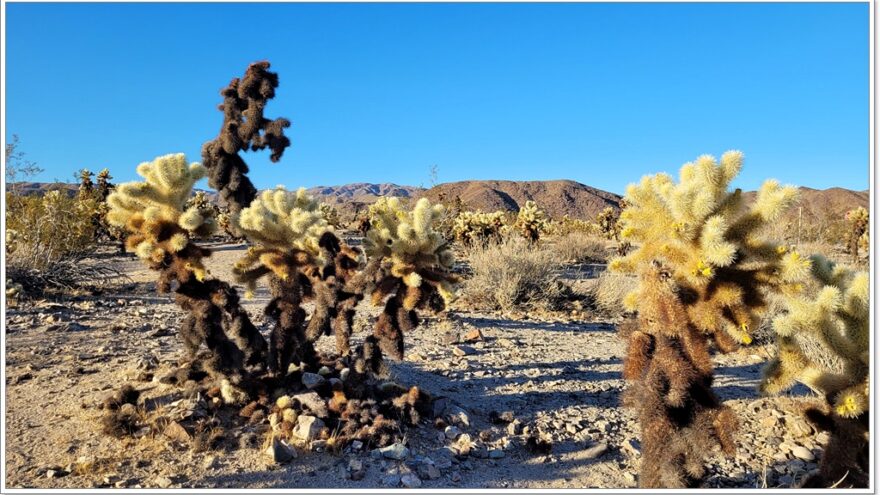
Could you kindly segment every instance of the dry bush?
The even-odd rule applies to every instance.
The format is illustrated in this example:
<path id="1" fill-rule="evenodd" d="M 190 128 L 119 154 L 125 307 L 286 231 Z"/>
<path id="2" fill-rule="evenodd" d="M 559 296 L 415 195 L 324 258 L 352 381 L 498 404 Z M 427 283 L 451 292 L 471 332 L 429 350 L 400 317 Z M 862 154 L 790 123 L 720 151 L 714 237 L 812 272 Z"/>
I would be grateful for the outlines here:
<path id="1" fill-rule="evenodd" d="M 38 295 L 47 289 L 71 289 L 88 284 L 94 285 L 106 282 L 118 275 L 114 270 L 96 263 L 89 263 L 86 258 L 96 249 L 96 230 L 99 225 L 95 220 L 99 204 L 95 199 L 70 197 L 62 191 L 51 191 L 44 195 L 24 197 L 7 194 L 6 227 L 7 278 L 22 286 L 24 295 Z"/>
<path id="2" fill-rule="evenodd" d="M 474 246 L 468 249 L 465 255 L 470 265 L 471 275 L 464 283 L 462 290 L 462 300 L 466 303 L 482 309 L 490 310 L 515 308 L 524 309 L 556 309 L 565 295 L 565 287 L 558 279 L 557 269 L 560 265 L 560 258 L 553 250 L 532 245 L 524 239 L 512 237 L 498 243 L 490 243 L 484 246 Z"/>
<path id="3" fill-rule="evenodd" d="M 582 232 L 574 231 L 562 236 L 556 238 L 554 243 L 552 249 L 558 256 L 560 260 L 575 263 L 600 262 L 606 261 L 608 254 L 605 241 L 595 236 Z"/>
<path id="4" fill-rule="evenodd" d="M 610 317 L 615 317 L 622 316 L 626 311 L 623 305 L 623 298 L 629 293 L 635 289 L 637 285 L 637 279 L 632 276 L 615 272 L 605 271 L 599 276 L 596 284 L 592 290 L 592 297 L 594 305 L 599 314 Z"/>

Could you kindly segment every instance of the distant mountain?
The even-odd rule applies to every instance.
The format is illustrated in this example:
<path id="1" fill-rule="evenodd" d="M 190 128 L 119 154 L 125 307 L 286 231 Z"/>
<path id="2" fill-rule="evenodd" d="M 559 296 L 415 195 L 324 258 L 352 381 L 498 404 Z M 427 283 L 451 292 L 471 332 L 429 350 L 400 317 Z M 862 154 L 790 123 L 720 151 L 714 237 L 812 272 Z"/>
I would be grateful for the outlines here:
<path id="1" fill-rule="evenodd" d="M 827 221 L 834 222 L 839 221 L 847 211 L 860 206 L 869 209 L 869 190 L 858 191 L 835 187 L 821 190 L 805 187 L 799 187 L 799 202 L 784 214 L 783 222 L 796 221 L 800 214 L 802 224 L 816 226 L 827 225 Z M 757 194 L 755 191 L 743 192 L 743 197 L 748 205 L 753 202 Z"/>
<path id="2" fill-rule="evenodd" d="M 336 186 L 319 186 L 308 189 L 309 193 L 319 199 L 330 204 L 354 203 L 374 203 L 379 197 L 388 196 L 394 196 L 404 198 L 414 197 L 422 192 L 423 188 L 411 186 L 405 186 L 389 183 L 376 184 L 368 183 L 354 183 Z"/>
<path id="3" fill-rule="evenodd" d="M 485 211 L 495 211 L 499 210 L 518 211 L 527 201 L 532 200 L 551 217 L 560 218 L 567 214 L 570 218 L 593 219 L 607 206 L 619 210 L 621 196 L 569 180 L 527 181 L 473 180 L 440 184 L 424 192 L 424 196 L 434 201 L 452 202 L 456 196 L 469 208 Z"/>

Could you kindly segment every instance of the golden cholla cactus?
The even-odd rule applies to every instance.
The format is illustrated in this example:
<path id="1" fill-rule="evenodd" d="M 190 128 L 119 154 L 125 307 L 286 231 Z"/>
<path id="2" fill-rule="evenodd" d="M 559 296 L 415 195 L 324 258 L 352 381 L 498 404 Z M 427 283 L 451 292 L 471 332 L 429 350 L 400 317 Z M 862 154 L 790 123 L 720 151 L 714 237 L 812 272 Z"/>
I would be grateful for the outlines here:
<path id="1" fill-rule="evenodd" d="M 124 227 L 127 232 L 126 247 L 132 250 L 159 274 L 158 288 L 160 292 L 168 292 L 177 280 L 174 290 L 177 303 L 190 314 L 179 329 L 189 353 L 194 359 L 201 345 L 205 344 L 210 352 L 201 365 L 213 375 L 236 384 L 244 378 L 246 365 L 264 364 L 266 343 L 241 307 L 235 290 L 223 281 L 206 278 L 207 272 L 201 260 L 211 252 L 193 243 L 191 237 L 210 235 L 216 226 L 213 217 L 196 207 L 184 209 L 195 182 L 205 176 L 205 170 L 200 164 L 188 164 L 183 154 L 170 154 L 137 166 L 137 173 L 145 178 L 145 182 L 130 182 L 119 185 L 108 198 L 110 210 L 106 217 L 112 225 Z"/>
<path id="2" fill-rule="evenodd" d="M 184 254 L 180 257 L 184 267 L 200 280 L 207 274 L 201 260 L 201 249 L 194 248 L 182 253 L 191 246 L 190 236 L 209 236 L 215 229 L 215 220 L 196 207 L 185 209 L 186 202 L 190 195 L 194 183 L 205 176 L 205 170 L 199 163 L 187 164 L 184 154 L 171 154 L 157 158 L 153 161 L 140 164 L 137 169 L 138 174 L 145 178 L 145 182 L 130 182 L 119 185 L 108 197 L 110 208 L 107 218 L 110 224 L 126 228 L 130 234 L 126 240 L 126 246 L 141 258 L 155 264 L 163 263 L 168 255 Z"/>
<path id="3" fill-rule="evenodd" d="M 243 209 L 237 219 L 238 229 L 254 244 L 243 258 L 236 263 L 235 272 L 240 282 L 246 283 L 249 290 L 253 290 L 257 279 L 266 273 L 257 267 L 262 266 L 269 270 L 282 280 L 286 280 L 293 276 L 298 267 L 321 262 L 320 258 L 322 251 L 318 244 L 322 235 L 331 229 L 320 210 L 318 202 L 308 195 L 304 187 L 293 193 L 278 185 L 276 189 L 263 191 L 248 207 Z"/>
<path id="4" fill-rule="evenodd" d="M 750 210 L 742 211 L 740 191 L 728 191 L 729 182 L 739 173 L 743 157 L 738 151 L 723 154 L 720 163 L 708 155 L 682 167 L 678 184 L 667 174 L 648 176 L 627 188 L 626 206 L 621 215 L 621 238 L 637 246 L 630 254 L 611 261 L 612 270 L 639 274 L 639 285 L 624 301 L 629 309 L 638 311 L 638 318 L 621 324 L 620 332 L 629 345 L 623 375 L 630 384 L 625 394 L 625 403 L 636 411 L 642 428 L 643 458 L 639 485 L 646 488 L 694 486 L 704 475 L 703 458 L 717 444 L 727 456 L 734 453 L 737 422 L 732 410 L 720 402 L 711 389 L 713 373 L 709 344 L 712 339 L 722 352 L 734 349 L 738 341 L 750 343 L 749 329 L 757 327 L 758 315 L 764 308 L 765 288 L 796 290 L 796 283 L 809 268 L 809 262 L 779 246 L 758 239 L 758 229 L 777 218 L 795 199 L 795 189 L 768 180 L 759 191 L 757 200 Z"/>
<path id="5" fill-rule="evenodd" d="M 733 340 L 750 343 L 749 330 L 757 327 L 759 315 L 766 305 L 761 291 L 765 288 L 789 289 L 809 268 L 808 260 L 778 244 L 762 240 L 758 234 L 762 227 L 779 219 L 783 212 L 797 200 L 797 189 L 792 186 L 781 187 L 776 181 L 768 180 L 761 187 L 751 208 L 743 212 L 740 190 L 728 191 L 728 184 L 740 172 L 743 154 L 732 150 L 724 154 L 719 163 L 713 157 L 705 155 L 682 167 L 678 184 L 666 173 L 644 177 L 640 183 L 628 186 L 625 200 L 629 205 L 621 214 L 621 238 L 638 246 L 626 256 L 612 260 L 610 269 L 635 274 L 638 266 L 658 260 L 670 271 L 685 295 L 690 294 L 687 309 L 691 321 L 699 330 L 713 335 L 723 349 L 733 348 Z M 624 303 L 631 310 L 637 309 L 640 298 L 638 289 L 625 298 Z"/>
<path id="6" fill-rule="evenodd" d="M 597 215 L 595 223 L 597 229 L 606 239 L 613 240 L 618 240 L 620 231 L 621 228 L 619 220 L 620 215 L 614 208 L 609 206 Z"/>
<path id="7" fill-rule="evenodd" d="M 520 232 L 522 236 L 531 242 L 536 242 L 540 237 L 541 233 L 545 232 L 548 226 L 548 221 L 545 213 L 539 209 L 534 201 L 529 200 L 525 204 L 518 212 L 515 226 Z"/>
<path id="8" fill-rule="evenodd" d="M 774 319 L 773 327 L 777 334 L 778 354 L 764 370 L 761 391 L 770 394 L 780 393 L 800 381 L 823 395 L 830 409 L 827 413 L 815 408 L 806 411 L 807 416 L 819 429 L 831 432 L 831 439 L 826 448 L 818 472 L 805 481 L 805 487 L 868 487 L 868 438 L 870 351 L 869 342 L 870 280 L 867 272 L 857 272 L 834 264 L 819 255 L 812 257 L 812 276 L 801 293 L 786 295 L 787 313 Z M 833 371 L 812 359 L 804 346 L 804 337 L 821 344 L 821 351 L 834 356 L 842 363 L 841 369 Z"/>
<path id="9" fill-rule="evenodd" d="M 366 291 L 370 293 L 374 302 L 378 304 L 388 296 L 394 294 L 386 303 L 385 308 L 376 325 L 374 332 L 383 350 L 400 360 L 403 352 L 403 331 L 413 328 L 418 322 L 415 308 L 427 308 L 437 311 L 444 309 L 454 296 L 454 283 L 458 280 L 450 271 L 454 263 L 454 256 L 446 240 L 434 229 L 443 212 L 441 204 L 432 206 L 427 198 L 420 199 L 412 211 L 405 210 L 397 198 L 380 198 L 370 209 L 371 225 L 364 242 L 365 253 L 370 261 L 368 273 L 375 285 Z"/>
<path id="10" fill-rule="evenodd" d="M 501 211 L 486 213 L 478 211 L 462 211 L 455 220 L 452 231 L 456 239 L 465 246 L 484 244 L 491 241 L 499 242 L 507 232 L 507 227 L 505 224 L 505 213 Z"/>

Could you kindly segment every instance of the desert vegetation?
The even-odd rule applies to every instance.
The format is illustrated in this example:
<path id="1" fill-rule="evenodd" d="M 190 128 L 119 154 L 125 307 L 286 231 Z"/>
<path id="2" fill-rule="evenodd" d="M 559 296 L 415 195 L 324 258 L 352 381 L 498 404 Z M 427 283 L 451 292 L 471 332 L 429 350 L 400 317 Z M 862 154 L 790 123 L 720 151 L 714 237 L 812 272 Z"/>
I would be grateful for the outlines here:
<path id="1" fill-rule="evenodd" d="M 462 197 L 472 186 L 434 185 L 443 195 L 382 196 L 351 208 L 286 185 L 259 191 L 250 178 L 246 153 L 266 151 L 279 163 L 290 148 L 289 119 L 266 117 L 280 83 L 268 62 L 256 62 L 220 91 L 220 132 L 203 146 L 200 164 L 176 152 L 138 164 L 136 181 L 113 184 L 110 171 L 79 170 L 73 186 L 25 196 L 17 185 L 40 170 L 12 143 L 6 148 L 7 174 L 5 250 L 8 341 L 10 481 L 13 486 L 114 487 L 459 487 L 867 487 L 869 480 L 869 345 L 868 211 L 858 206 L 834 219 L 837 240 L 813 236 L 791 216 L 801 203 L 798 189 L 769 180 L 752 196 L 730 186 L 745 163 L 741 152 L 701 156 L 682 167 L 677 179 L 661 172 L 630 185 L 622 198 L 604 192 L 587 216 L 571 217 L 549 201 L 517 200 L 515 209 L 471 208 Z M 40 398 L 47 389 L 66 414 L 32 426 L 33 415 L 51 410 Z M 33 455 L 50 459 L 33 467 Z M 195 187 L 206 177 L 209 190 Z"/>

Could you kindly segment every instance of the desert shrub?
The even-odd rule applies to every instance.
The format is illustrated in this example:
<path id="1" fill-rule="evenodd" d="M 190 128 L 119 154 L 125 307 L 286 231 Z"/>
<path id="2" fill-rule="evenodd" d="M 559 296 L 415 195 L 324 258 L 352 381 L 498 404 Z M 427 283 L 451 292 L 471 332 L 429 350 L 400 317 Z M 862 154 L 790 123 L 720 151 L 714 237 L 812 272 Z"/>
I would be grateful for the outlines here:
<path id="1" fill-rule="evenodd" d="M 810 258 L 811 271 L 801 279 L 803 286 L 786 294 L 786 312 L 772 321 L 777 335 L 777 354 L 764 370 L 761 391 L 768 394 L 780 393 L 800 381 L 822 395 L 827 403 L 825 409 L 811 408 L 806 410 L 805 415 L 818 429 L 828 431 L 831 436 L 818 470 L 803 482 L 803 488 L 867 488 L 869 481 L 869 415 L 870 403 L 869 376 L 871 355 L 869 345 L 870 280 L 867 272 L 857 272 L 835 264 L 820 256 Z M 835 356 L 841 365 L 835 369 L 825 365 L 814 357 L 823 353 Z M 809 351 L 804 342 L 821 345 L 821 352 Z"/>
<path id="2" fill-rule="evenodd" d="M 591 290 L 591 294 L 594 306 L 600 314 L 610 317 L 616 317 L 623 316 L 626 312 L 623 302 L 626 295 L 635 290 L 638 282 L 636 278 L 630 275 L 609 271 L 605 271 L 598 278 L 595 285 Z"/>
<path id="3" fill-rule="evenodd" d="M 514 227 L 520 234 L 524 238 L 533 243 L 538 241 L 542 234 L 548 230 L 549 222 L 545 213 L 539 209 L 534 201 L 527 201 L 520 209 L 517 215 Z"/>
<path id="4" fill-rule="evenodd" d="M 490 213 L 464 211 L 459 214 L 454 223 L 453 230 L 456 241 L 465 246 L 484 246 L 489 243 L 496 243 L 501 241 L 509 230 L 506 220 L 506 213 L 499 211 Z"/>
<path id="5" fill-rule="evenodd" d="M 555 238 L 551 248 L 558 256 L 560 260 L 575 263 L 598 262 L 603 262 L 608 258 L 608 253 L 605 241 L 593 235 L 581 232 L 573 232 Z"/>
<path id="6" fill-rule="evenodd" d="M 741 190 L 728 191 L 729 182 L 741 171 L 742 155 L 738 152 L 726 152 L 719 162 L 709 155 L 682 166 L 678 183 L 665 174 L 644 177 L 640 183 L 629 185 L 626 192 L 627 207 L 621 215 L 621 238 L 632 241 L 636 248 L 626 256 L 612 261 L 610 268 L 639 276 L 637 289 L 624 298 L 625 306 L 638 312 L 638 317 L 621 324 L 620 331 L 628 344 L 623 376 L 629 383 L 623 403 L 636 411 L 641 424 L 643 452 L 640 481 L 641 487 L 681 487 L 698 485 L 705 473 L 704 456 L 716 446 L 726 455 L 734 454 L 737 420 L 732 409 L 722 404 L 712 391 L 713 365 L 709 349 L 712 344 L 722 353 L 736 349 L 739 343 L 749 344 L 767 304 L 767 292 L 792 290 L 807 268 L 803 258 L 775 243 L 761 240 L 755 235 L 761 227 L 777 220 L 796 199 L 797 190 L 769 180 L 762 185 L 755 202 L 748 211 L 741 208 Z"/>
<path id="7" fill-rule="evenodd" d="M 558 280 L 559 258 L 551 249 L 537 249 L 524 239 L 513 237 L 500 242 L 473 246 L 467 250 L 465 255 L 470 267 L 470 276 L 464 281 L 462 289 L 462 299 L 472 306 L 487 310 L 530 309 L 553 309 L 558 306 L 565 291 Z"/>

